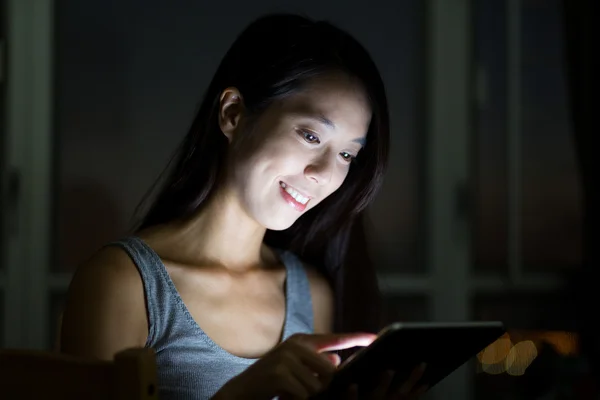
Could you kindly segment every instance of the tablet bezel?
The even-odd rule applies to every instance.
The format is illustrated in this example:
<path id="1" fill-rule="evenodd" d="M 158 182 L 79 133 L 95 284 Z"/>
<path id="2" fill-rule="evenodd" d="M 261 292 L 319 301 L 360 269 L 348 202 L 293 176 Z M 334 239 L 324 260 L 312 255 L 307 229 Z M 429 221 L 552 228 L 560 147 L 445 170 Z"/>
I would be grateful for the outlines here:
<path id="1" fill-rule="evenodd" d="M 338 370 L 340 372 L 353 363 L 359 361 L 366 352 L 371 348 L 386 339 L 390 335 L 402 330 L 427 329 L 446 329 L 450 328 L 461 329 L 472 329 L 470 328 L 482 329 L 493 328 L 500 329 L 504 332 L 506 332 L 504 325 L 501 321 L 478 321 L 476 322 L 395 322 L 386 326 L 377 335 L 377 339 L 370 345 L 359 350 L 346 360 L 339 365 Z"/>
<path id="2" fill-rule="evenodd" d="M 372 349 L 376 348 L 390 336 L 397 334 L 400 332 L 410 331 L 460 329 L 472 330 L 471 329 L 479 330 L 479 329 L 496 331 L 493 335 L 494 339 L 490 338 L 489 343 L 478 351 L 468 356 L 466 362 L 499 338 L 506 333 L 506 329 L 504 325 L 501 321 L 483 321 L 481 322 L 397 322 L 390 324 L 380 331 L 377 338 L 371 345 L 359 350 L 341 364 L 338 371 L 334 377 L 333 383 L 340 379 L 345 380 L 345 375 L 353 372 L 347 372 L 348 368 L 355 364 L 360 362 Z M 431 384 L 433 387 L 460 366 L 459 366 L 444 375 L 441 379 Z"/>

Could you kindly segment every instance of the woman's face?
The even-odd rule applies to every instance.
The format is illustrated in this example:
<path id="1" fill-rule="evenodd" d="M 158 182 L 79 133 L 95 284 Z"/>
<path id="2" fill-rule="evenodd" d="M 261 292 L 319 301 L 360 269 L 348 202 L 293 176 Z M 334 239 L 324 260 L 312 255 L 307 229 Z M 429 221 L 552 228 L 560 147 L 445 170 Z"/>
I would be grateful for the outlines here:
<path id="1" fill-rule="evenodd" d="M 340 188 L 349 171 L 351 162 L 365 144 L 371 113 L 367 98 L 360 84 L 343 74 L 333 74 L 314 79 L 299 92 L 272 105 L 251 124 L 250 132 L 243 129 L 243 121 L 231 132 L 227 184 L 228 194 L 234 196 L 244 211 L 252 218 L 267 229 L 276 230 L 287 229 L 302 215 Z"/>

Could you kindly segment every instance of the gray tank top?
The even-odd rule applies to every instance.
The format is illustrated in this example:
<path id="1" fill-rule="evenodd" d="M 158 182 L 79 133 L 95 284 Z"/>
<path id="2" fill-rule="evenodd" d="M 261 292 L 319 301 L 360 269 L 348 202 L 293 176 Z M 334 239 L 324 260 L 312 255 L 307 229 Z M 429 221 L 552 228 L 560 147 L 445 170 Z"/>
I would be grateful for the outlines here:
<path id="1" fill-rule="evenodd" d="M 149 332 L 145 347 L 155 348 L 158 373 L 159 395 L 161 400 L 184 399 L 209 399 L 229 380 L 242 372 L 256 361 L 256 359 L 241 358 L 227 352 L 206 335 L 192 317 L 184 303 L 159 256 L 143 241 L 136 237 L 129 237 L 111 244 L 120 247 L 130 256 L 140 273 L 143 282 L 149 322 Z M 286 300 L 285 322 L 283 329 L 283 341 L 295 333 L 313 333 L 313 312 L 309 284 L 303 265 L 297 257 L 289 252 L 281 251 L 279 255 L 286 268 L 285 294 Z"/>

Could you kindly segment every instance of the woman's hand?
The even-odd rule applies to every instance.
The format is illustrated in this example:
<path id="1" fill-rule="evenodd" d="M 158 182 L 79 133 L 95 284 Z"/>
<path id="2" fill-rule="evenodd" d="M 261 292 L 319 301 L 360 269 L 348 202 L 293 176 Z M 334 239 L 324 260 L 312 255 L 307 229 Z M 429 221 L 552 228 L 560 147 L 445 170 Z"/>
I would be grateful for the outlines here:
<path id="1" fill-rule="evenodd" d="M 298 334 L 294 335 L 273 349 L 245 371 L 225 384 L 215 396 L 215 399 L 270 399 L 277 397 L 299 399 L 306 399 L 320 392 L 328 386 L 340 358 L 333 354 L 324 354 L 324 352 L 339 350 L 360 346 L 368 346 L 375 339 L 377 335 L 362 333 L 357 334 Z"/>
<path id="2" fill-rule="evenodd" d="M 422 364 L 414 370 L 413 370 L 407 381 L 402 384 L 399 388 L 395 389 L 391 387 L 395 375 L 394 371 L 388 371 L 383 374 L 377 387 L 372 392 L 364 394 L 360 393 L 357 384 L 350 387 L 346 396 L 346 400 L 415 400 L 425 393 L 428 387 L 426 386 L 415 387 L 425 370 L 425 364 Z"/>

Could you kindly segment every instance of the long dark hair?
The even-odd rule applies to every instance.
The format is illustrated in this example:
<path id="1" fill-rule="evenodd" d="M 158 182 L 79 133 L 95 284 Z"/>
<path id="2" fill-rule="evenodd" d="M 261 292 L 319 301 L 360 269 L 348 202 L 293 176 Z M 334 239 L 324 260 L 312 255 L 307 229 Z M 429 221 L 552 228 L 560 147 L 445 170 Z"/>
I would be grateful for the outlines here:
<path id="1" fill-rule="evenodd" d="M 338 308 L 336 329 L 341 331 L 353 329 L 377 329 L 379 323 L 361 324 L 348 324 L 347 312 L 340 312 L 340 307 L 350 311 L 348 299 L 343 300 L 344 270 L 349 271 L 345 260 L 354 222 L 373 199 L 380 186 L 387 163 L 389 143 L 389 119 L 387 101 L 383 83 L 378 71 L 367 51 L 350 35 L 327 22 L 316 22 L 304 17 L 286 14 L 265 16 L 253 22 L 240 34 L 224 57 L 211 82 L 189 131 L 173 158 L 156 196 L 152 196 L 153 188 L 138 207 L 138 212 L 154 199 L 138 227 L 139 230 L 171 221 L 188 218 L 200 208 L 214 191 L 225 161 L 228 143 L 218 124 L 221 91 L 229 87 L 236 87 L 242 95 L 246 109 L 251 116 L 257 116 L 273 103 L 296 93 L 311 79 L 330 72 L 343 72 L 362 84 L 370 102 L 372 117 L 365 146 L 359 154 L 342 186 L 334 193 L 300 218 L 286 231 L 268 231 L 263 241 L 271 246 L 292 251 L 305 261 L 322 270 L 335 288 Z M 374 283 L 374 272 L 370 265 L 361 265 L 351 271 L 368 273 Z M 374 315 L 379 311 L 376 306 L 365 311 Z M 373 321 L 373 316 L 365 317 L 364 321 Z"/>

